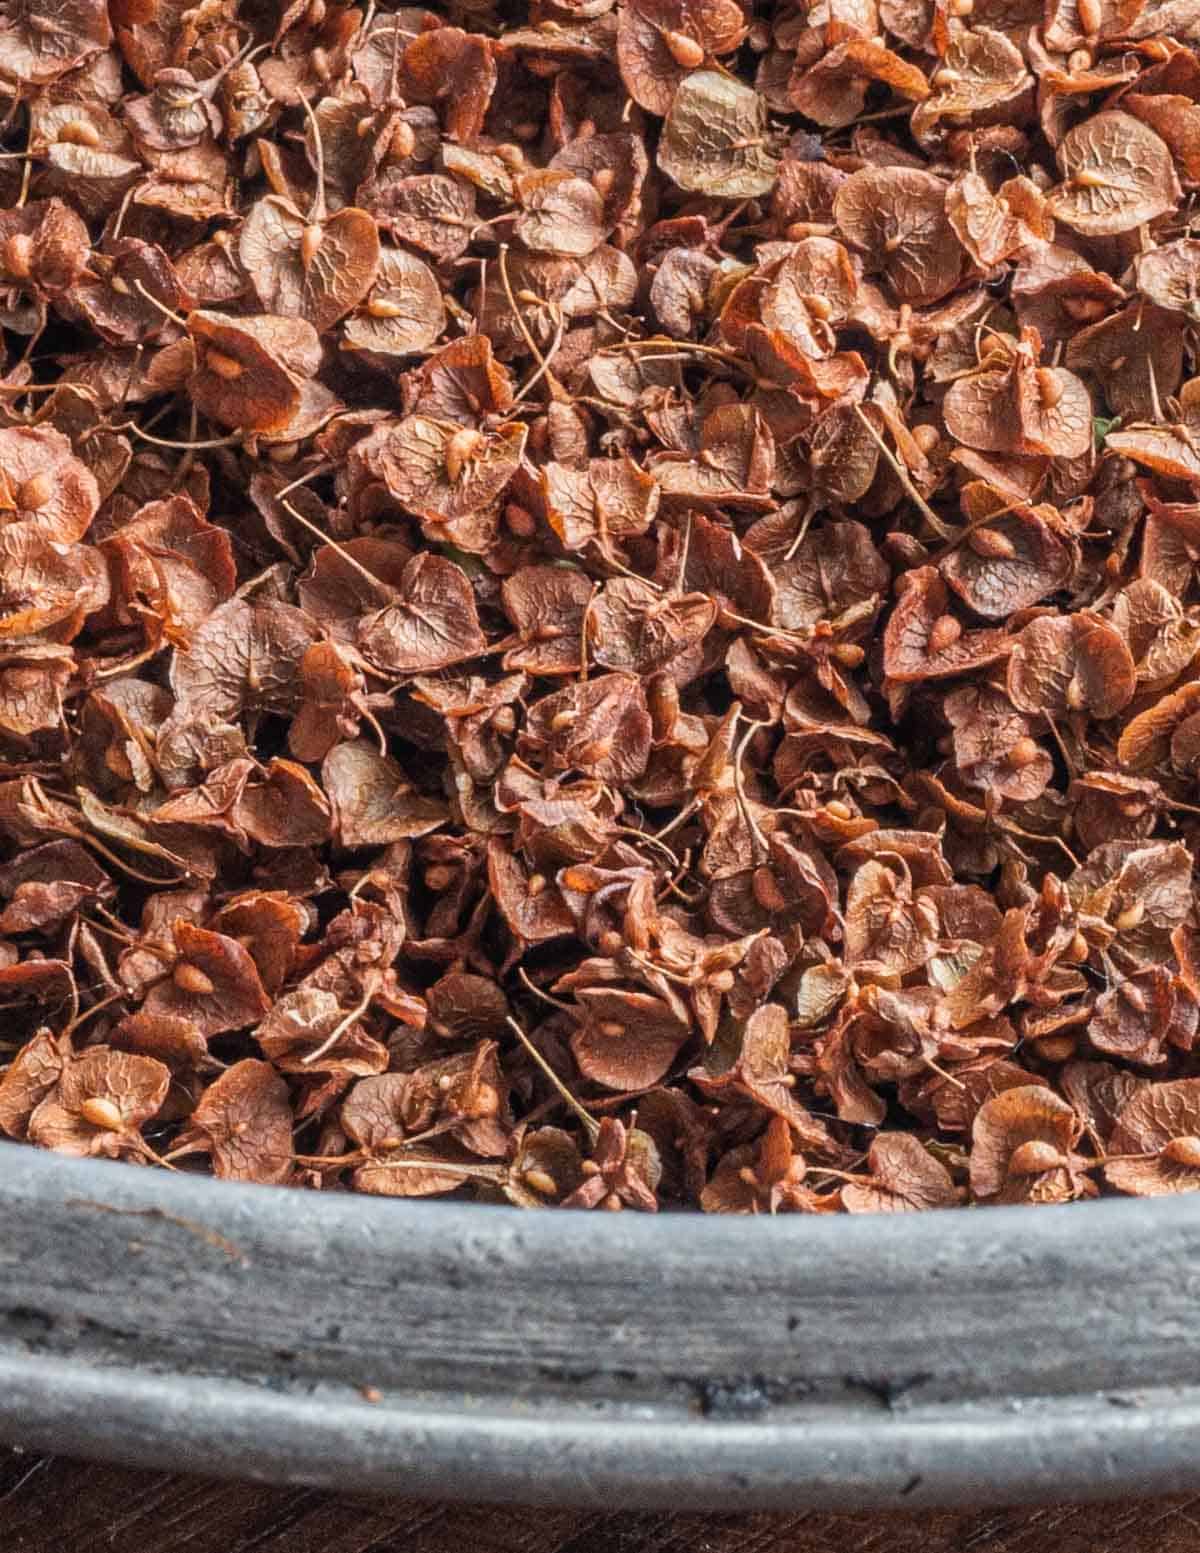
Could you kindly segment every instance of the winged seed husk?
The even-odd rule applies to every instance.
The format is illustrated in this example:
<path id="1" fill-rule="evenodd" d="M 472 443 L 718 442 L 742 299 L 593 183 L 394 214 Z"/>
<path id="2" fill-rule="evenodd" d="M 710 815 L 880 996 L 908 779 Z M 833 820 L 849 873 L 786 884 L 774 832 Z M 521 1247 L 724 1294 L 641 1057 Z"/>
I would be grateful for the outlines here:
<path id="1" fill-rule="evenodd" d="M 288 1186 L 614 1211 L 863 1213 L 1180 1192 L 1200 1188 L 1200 929 L 1194 888 L 1200 767 L 1200 245 L 1188 222 L 1200 168 L 1200 35 L 1184 7 L 1131 0 L 765 7 L 734 0 L 594 0 L 423 10 L 336 3 L 195 9 L 75 1 L 9 8 L 0 46 L 0 1000 L 8 1016 L 0 1132 L 55 1151 Z"/>

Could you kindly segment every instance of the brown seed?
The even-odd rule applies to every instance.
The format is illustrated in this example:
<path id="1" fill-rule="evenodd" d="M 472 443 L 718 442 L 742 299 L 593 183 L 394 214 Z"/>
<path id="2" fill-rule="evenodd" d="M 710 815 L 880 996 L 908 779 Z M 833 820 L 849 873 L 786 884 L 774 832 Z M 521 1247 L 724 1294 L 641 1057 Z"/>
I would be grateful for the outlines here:
<path id="1" fill-rule="evenodd" d="M 546 876 L 540 873 L 534 873 L 529 876 L 526 887 L 526 893 L 529 898 L 536 898 L 546 889 L 548 882 Z"/>
<path id="2" fill-rule="evenodd" d="M 80 120 L 71 120 L 60 127 L 56 134 L 56 142 L 77 145 L 89 148 L 97 148 L 101 143 L 101 137 L 95 126 L 89 122 Z"/>
<path id="3" fill-rule="evenodd" d="M 622 1211 L 623 1205 L 619 1196 L 615 1193 L 609 1193 L 601 1202 L 600 1207 L 604 1210 L 614 1212 Z"/>
<path id="4" fill-rule="evenodd" d="M 838 663 L 844 667 L 851 669 L 858 668 L 865 660 L 866 655 L 865 651 L 860 645 L 852 643 L 836 643 L 831 650 L 831 654 Z"/>
<path id="5" fill-rule="evenodd" d="M 1016 553 L 1016 548 L 1012 541 L 1000 531 L 992 528 L 983 527 L 972 530 L 966 538 L 969 546 L 978 556 L 989 559 L 1012 559 Z"/>
<path id="6" fill-rule="evenodd" d="M 921 452 L 927 456 L 937 448 L 941 440 L 940 434 L 937 428 L 924 422 L 914 427 L 911 432 L 914 441 Z"/>
<path id="7" fill-rule="evenodd" d="M 962 635 L 962 626 L 956 617 L 949 615 L 942 615 L 935 620 L 930 632 L 929 641 L 929 651 L 934 654 L 941 653 L 956 643 Z"/>
<path id="8" fill-rule="evenodd" d="M 383 1400 L 383 1393 L 376 1387 L 372 1385 L 364 1385 L 360 1387 L 360 1394 L 365 1402 L 374 1405 L 380 1404 Z"/>
<path id="9" fill-rule="evenodd" d="M 116 1131 L 122 1130 L 125 1125 L 123 1115 L 115 1102 L 106 1097 L 94 1097 L 85 1100 L 80 1108 L 80 1115 L 91 1125 L 105 1130 Z"/>
<path id="10" fill-rule="evenodd" d="M 1090 169 L 1081 169 L 1071 176 L 1070 182 L 1077 187 L 1084 188 L 1107 188 L 1109 180 L 1101 173 Z"/>
<path id="11" fill-rule="evenodd" d="M 416 136 L 413 127 L 407 120 L 398 119 L 393 126 L 388 147 L 389 155 L 396 160 L 405 160 L 413 154 L 416 146 Z"/>
<path id="12" fill-rule="evenodd" d="M 1192 1134 L 1168 1140 L 1162 1151 L 1163 1157 L 1172 1163 L 1200 1169 L 1200 1138 Z"/>
<path id="13" fill-rule="evenodd" d="M 0 248 L 0 258 L 6 271 L 19 279 L 26 279 L 31 275 L 34 250 L 33 237 L 24 233 L 17 233 L 5 239 Z"/>
<path id="14" fill-rule="evenodd" d="M 215 985 L 211 978 L 198 966 L 185 960 L 181 960 L 176 963 L 172 975 L 173 982 L 180 991 L 195 996 L 209 996 L 215 991 Z"/>
<path id="15" fill-rule="evenodd" d="M 300 252 L 302 266 L 306 273 L 311 267 L 315 260 L 324 238 L 324 228 L 319 224 L 309 224 L 303 230 L 301 235 Z"/>
<path id="16" fill-rule="evenodd" d="M 1107 310 L 1106 305 L 1096 297 L 1062 297 L 1061 305 L 1064 312 L 1074 321 L 1082 323 L 1093 322 L 1104 316 Z"/>
<path id="17" fill-rule="evenodd" d="M 585 768 L 608 758 L 612 754 L 613 742 L 611 736 L 591 741 L 578 750 L 577 764 Z"/>
<path id="18" fill-rule="evenodd" d="M 1062 957 L 1074 963 L 1083 963 L 1089 958 L 1090 947 L 1082 931 L 1076 930 L 1068 950 Z"/>
<path id="19" fill-rule="evenodd" d="M 680 710 L 679 692 L 674 679 L 664 672 L 653 676 L 647 686 L 647 700 L 652 722 L 653 739 L 660 742 L 669 737 L 677 722 Z"/>
<path id="20" fill-rule="evenodd" d="M 1094 66 L 1094 57 L 1090 50 L 1083 48 L 1072 51 L 1068 56 L 1067 63 L 1069 72 L 1076 75 L 1088 73 Z"/>
<path id="21" fill-rule="evenodd" d="M 1148 1006 L 1147 1000 L 1143 991 L 1132 982 L 1124 982 L 1119 989 L 1119 995 L 1137 1014 L 1144 1014 Z"/>
<path id="22" fill-rule="evenodd" d="M 844 801 L 835 799 L 825 805 L 826 813 L 838 820 L 845 821 L 850 820 L 853 816 L 853 811 Z"/>
<path id="23" fill-rule="evenodd" d="M 591 184 L 602 197 L 607 195 L 613 187 L 615 180 L 615 173 L 613 169 L 606 167 L 602 167 L 595 170 L 591 176 Z"/>
<path id="24" fill-rule="evenodd" d="M 54 479 L 47 471 L 43 470 L 24 481 L 16 492 L 18 508 L 28 511 L 38 511 L 46 505 L 54 494 L 55 486 Z"/>
<path id="25" fill-rule="evenodd" d="M 662 34 L 664 41 L 676 64 L 687 70 L 697 69 L 704 61 L 705 51 L 702 45 L 686 33 L 668 30 Z"/>
<path id="26" fill-rule="evenodd" d="M 1044 409 L 1052 409 L 1061 401 L 1064 391 L 1064 385 L 1059 374 L 1050 368 L 1038 368 L 1036 376 L 1039 398 Z"/>
<path id="27" fill-rule="evenodd" d="M 462 428 L 451 436 L 446 445 L 444 457 L 445 466 L 449 480 L 456 484 L 462 476 L 470 459 L 476 455 L 484 440 L 481 433 L 471 428 Z"/>
<path id="28" fill-rule="evenodd" d="M 756 868 L 752 877 L 752 888 L 755 899 L 762 908 L 769 912 L 781 912 L 787 910 L 788 900 L 771 869 L 765 865 Z"/>
<path id="29" fill-rule="evenodd" d="M 1050 1063 L 1061 1063 L 1069 1060 L 1076 1053 L 1077 1041 L 1074 1035 L 1067 1033 L 1037 1037 L 1029 1043 L 1030 1047 L 1041 1060 Z"/>
<path id="30" fill-rule="evenodd" d="M 426 868 L 423 875 L 423 883 L 432 891 L 439 892 L 447 888 L 455 879 L 457 870 L 447 864 L 433 864 Z"/>
<path id="31" fill-rule="evenodd" d="M 1033 1175 L 1062 1166 L 1065 1157 L 1052 1143 L 1034 1139 L 1021 1144 L 1010 1157 L 1008 1163 L 1008 1172 L 1013 1175 Z"/>
<path id="32" fill-rule="evenodd" d="M 543 1196 L 550 1197 L 557 1195 L 558 1191 L 558 1185 L 554 1178 L 546 1171 L 538 1167 L 533 1167 L 523 1171 L 522 1178 L 525 1184 L 533 1191 Z"/>
<path id="33" fill-rule="evenodd" d="M 368 316 L 379 319 L 392 319 L 403 316 L 406 310 L 399 304 L 384 297 L 373 297 L 368 300 L 365 309 Z"/>
<path id="34" fill-rule="evenodd" d="M 525 508 L 514 502 L 505 505 L 503 514 L 505 525 L 513 535 L 519 538 L 530 538 L 537 532 L 537 523 L 535 517 Z"/>
<path id="35" fill-rule="evenodd" d="M 622 1022 L 609 1020 L 598 1023 L 598 1028 L 603 1035 L 613 1038 L 618 1038 L 624 1036 L 626 1032 L 626 1027 Z"/>
<path id="36" fill-rule="evenodd" d="M 206 367 L 220 377 L 228 381 L 235 381 L 243 375 L 243 366 L 238 360 L 210 346 L 205 353 L 204 360 Z"/>
<path id="37" fill-rule="evenodd" d="M 1007 757 L 1009 764 L 1018 770 L 1023 769 L 1033 763 L 1038 757 L 1040 753 L 1040 746 L 1031 736 L 1022 736 L 1012 747 L 1009 751 Z"/>
<path id="38" fill-rule="evenodd" d="M 600 1174 L 600 1166 L 593 1160 L 584 1160 L 580 1166 L 581 1174 L 585 1177 L 589 1178 L 594 1177 Z"/>

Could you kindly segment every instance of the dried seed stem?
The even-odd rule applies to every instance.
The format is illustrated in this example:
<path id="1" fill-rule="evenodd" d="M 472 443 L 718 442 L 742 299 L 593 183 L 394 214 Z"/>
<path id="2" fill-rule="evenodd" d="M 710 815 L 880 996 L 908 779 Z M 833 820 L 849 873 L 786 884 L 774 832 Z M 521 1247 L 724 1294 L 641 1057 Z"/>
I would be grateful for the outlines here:
<path id="1" fill-rule="evenodd" d="M 303 1065 L 308 1066 L 332 1050 L 344 1033 L 360 1018 L 366 1013 L 374 995 L 373 989 L 366 993 L 359 1003 L 343 1017 L 320 1045 L 301 1059 Z"/>
<path id="2" fill-rule="evenodd" d="M 517 970 L 518 975 L 522 982 L 529 991 L 552 1006 L 573 1014 L 576 1012 L 575 1008 L 570 1004 L 553 996 L 535 984 L 528 975 L 523 966 L 518 965 Z"/>
<path id="3" fill-rule="evenodd" d="M 584 1126 L 590 1142 L 594 1145 L 599 1132 L 599 1125 L 591 1115 L 565 1085 L 514 1018 L 508 1015 L 506 1022 L 527 1052 L 550 1082 L 560 1097 L 576 1115 Z"/>
<path id="4" fill-rule="evenodd" d="M 744 821 L 752 837 L 752 848 L 756 853 L 756 860 L 760 862 L 769 854 L 769 843 L 754 817 L 745 793 L 742 765 L 746 749 L 755 732 L 769 724 L 760 720 L 750 723 L 735 753 L 733 763 L 733 775 L 736 799 Z"/>
<path id="5" fill-rule="evenodd" d="M 71 1035 L 94 1015 L 107 1007 L 129 995 L 126 989 L 122 987 L 97 1002 L 83 1012 L 76 1015 L 61 1031 L 62 1036 Z"/>
<path id="6" fill-rule="evenodd" d="M 279 503 L 287 513 L 303 527 L 335 551 L 343 561 L 359 574 L 374 588 L 383 588 L 385 593 L 391 591 L 385 583 L 371 572 L 337 542 L 302 514 L 289 501 L 283 500 Z"/>
<path id="7" fill-rule="evenodd" d="M 326 212 L 325 187 L 325 169 L 322 137 L 317 119 L 307 94 L 301 90 L 298 95 L 312 132 L 314 148 L 316 187 L 308 218 L 309 225 L 317 225 L 325 220 Z"/>
<path id="8" fill-rule="evenodd" d="M 169 320 L 185 330 L 188 328 L 187 320 L 167 306 L 154 296 L 138 277 L 133 277 L 133 283 L 134 287 L 142 297 Z"/>
<path id="9" fill-rule="evenodd" d="M 556 308 L 557 315 L 555 336 L 547 353 L 531 376 L 513 399 L 513 408 L 519 404 L 548 371 L 550 365 L 562 344 L 565 331 L 565 316 L 560 308 Z"/>
<path id="10" fill-rule="evenodd" d="M 508 268 L 508 244 L 499 244 L 499 268 L 503 287 L 513 313 L 514 318 L 527 345 L 541 367 L 545 367 L 545 359 L 535 342 L 525 322 L 523 315 L 512 290 Z"/>
<path id="11" fill-rule="evenodd" d="M 940 538 L 948 541 L 955 537 L 954 532 L 943 523 L 917 489 L 907 468 L 888 446 L 859 405 L 855 405 L 855 413 L 897 476 L 908 495 Z"/>

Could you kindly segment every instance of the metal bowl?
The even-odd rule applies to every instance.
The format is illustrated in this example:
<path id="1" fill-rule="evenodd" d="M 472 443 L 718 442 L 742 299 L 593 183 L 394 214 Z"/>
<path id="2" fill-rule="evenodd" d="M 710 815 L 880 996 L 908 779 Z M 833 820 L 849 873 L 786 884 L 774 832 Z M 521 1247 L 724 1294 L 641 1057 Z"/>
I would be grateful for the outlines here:
<path id="1" fill-rule="evenodd" d="M 10 1443 L 161 1468 L 414 1495 L 618 1507 L 740 1509 L 1033 1501 L 1200 1487 L 1200 1321 L 1200 1197 L 856 1218 L 741 1219 L 539 1212 L 246 1187 L 106 1162 L 74 1161 L 7 1144 L 0 1149 L 0 1438 Z"/>

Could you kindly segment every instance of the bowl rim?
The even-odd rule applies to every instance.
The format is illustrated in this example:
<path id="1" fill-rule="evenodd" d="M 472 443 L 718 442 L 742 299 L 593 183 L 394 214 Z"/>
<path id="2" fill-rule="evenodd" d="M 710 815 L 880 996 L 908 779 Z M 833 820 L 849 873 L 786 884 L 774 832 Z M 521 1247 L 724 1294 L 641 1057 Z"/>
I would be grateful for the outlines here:
<path id="1" fill-rule="evenodd" d="M 105 1161 L 68 1159 L 14 1143 L 0 1149 L 0 1435 L 11 1443 L 169 1468 L 367 1490 L 545 1503 L 732 1509 L 1017 1502 L 1200 1487 L 1195 1431 L 1200 1424 L 1200 1197 L 1109 1199 L 1049 1208 L 1004 1207 L 856 1217 L 581 1214 L 282 1190 Z"/>

